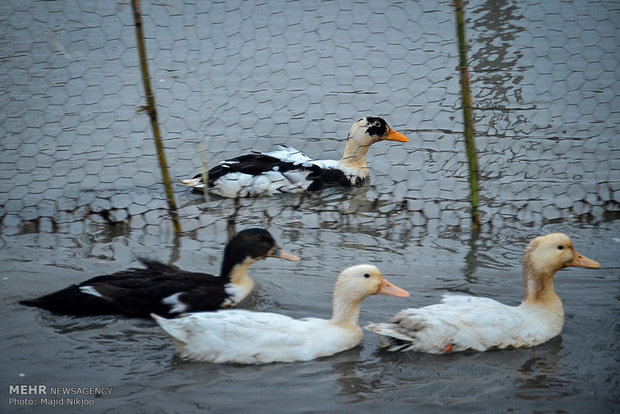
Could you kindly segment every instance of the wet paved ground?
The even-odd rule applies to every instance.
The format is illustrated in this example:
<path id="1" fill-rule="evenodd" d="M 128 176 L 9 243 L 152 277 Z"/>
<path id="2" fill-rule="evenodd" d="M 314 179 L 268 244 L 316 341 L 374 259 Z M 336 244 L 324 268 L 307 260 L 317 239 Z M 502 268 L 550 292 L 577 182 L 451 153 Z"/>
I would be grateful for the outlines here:
<path id="1" fill-rule="evenodd" d="M 173 7 L 144 5 L 151 66 L 171 170 L 174 178 L 184 178 L 201 167 L 195 143 L 204 142 L 209 163 L 250 150 L 266 150 L 285 142 L 314 157 L 339 158 L 349 126 L 362 115 L 378 114 L 413 140 L 407 144 L 379 143 L 370 150 L 371 181 L 364 187 L 342 192 L 331 190 L 303 199 L 295 195 L 239 202 L 213 198 L 206 205 L 201 197 L 175 185 L 184 235 L 173 237 L 146 115 L 135 110 L 143 101 L 128 5 L 62 2 L 3 3 L 1 82 L 6 93 L 0 96 L 0 260 L 3 333 L 0 411 L 27 412 L 7 405 L 9 384 L 112 387 L 113 393 L 94 400 L 96 411 L 172 412 L 250 410 L 254 412 L 310 412 L 375 410 L 441 412 L 530 411 L 607 412 L 618 411 L 618 277 L 620 157 L 617 68 L 617 20 L 613 3 L 590 2 L 525 4 L 504 2 L 469 2 L 468 30 L 481 176 L 483 229 L 479 235 L 468 231 L 467 170 L 462 143 L 453 15 L 451 5 L 314 3 L 235 4 L 231 2 Z M 566 270 L 556 276 L 556 291 L 563 298 L 567 317 L 563 334 L 546 345 L 530 349 L 441 357 L 419 354 L 387 354 L 377 351 L 378 338 L 368 332 L 360 348 L 314 362 L 250 367 L 186 363 L 175 357 L 172 345 L 152 323 L 125 319 L 59 317 L 16 305 L 18 299 L 39 295 L 102 273 L 111 273 L 137 264 L 136 256 L 154 257 L 189 270 L 217 271 L 228 232 L 252 226 L 267 227 L 287 249 L 304 258 L 297 264 L 263 261 L 253 271 L 259 287 L 244 307 L 296 316 L 329 316 L 333 279 L 342 268 L 362 261 L 377 264 L 392 281 L 413 293 L 407 300 L 374 296 L 363 304 L 361 323 L 384 320 L 403 307 L 435 303 L 444 291 L 468 292 L 516 304 L 521 299 L 520 258 L 529 238 L 558 230 L 570 235 L 580 252 L 602 263 L 598 271 Z M 85 412 L 65 405 L 62 412 Z"/>

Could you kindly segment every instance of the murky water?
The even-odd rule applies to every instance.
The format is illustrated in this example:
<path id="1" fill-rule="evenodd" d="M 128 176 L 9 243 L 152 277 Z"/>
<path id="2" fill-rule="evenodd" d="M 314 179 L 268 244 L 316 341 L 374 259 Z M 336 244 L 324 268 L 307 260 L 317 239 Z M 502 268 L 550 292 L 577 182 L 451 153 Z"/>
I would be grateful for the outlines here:
<path id="1" fill-rule="evenodd" d="M 139 231 L 115 232 L 94 224 L 87 234 L 28 234 L 1 237 L 3 326 L 2 337 L 2 400 L 6 405 L 8 384 L 44 384 L 51 386 L 112 387 L 112 394 L 94 399 L 97 412 L 128 410 L 135 412 L 190 412 L 204 409 L 220 412 L 236 409 L 255 412 L 404 411 L 442 412 L 505 411 L 530 412 L 538 409 L 573 412 L 610 412 L 617 408 L 618 302 L 618 224 L 614 222 L 559 224 L 512 232 L 509 237 L 494 235 L 472 239 L 469 234 L 449 231 L 385 236 L 349 228 L 344 230 L 327 228 L 301 229 L 291 221 L 270 227 L 281 243 L 304 258 L 298 265 L 272 260 L 258 263 L 252 272 L 259 286 L 245 307 L 296 316 L 330 317 L 332 284 L 339 269 L 360 262 L 376 263 L 393 282 L 411 291 L 411 299 L 372 297 L 363 302 L 361 323 L 384 320 L 405 306 L 420 306 L 436 302 L 443 291 L 458 291 L 496 298 L 515 305 L 521 299 L 520 256 L 529 236 L 558 230 L 571 234 L 580 252 L 601 262 L 602 268 L 593 272 L 582 269 L 563 270 L 556 277 L 557 291 L 565 303 L 566 323 L 562 336 L 536 348 L 459 355 L 391 354 L 378 351 L 378 337 L 366 332 L 362 346 L 335 356 L 303 363 L 244 366 L 184 362 L 177 357 L 170 341 L 152 322 L 111 317 L 81 318 L 61 317 L 17 305 L 17 299 L 45 293 L 102 272 L 111 272 L 134 265 L 136 254 L 168 260 L 185 269 L 217 271 L 226 232 L 181 238 L 177 245 L 167 236 L 148 236 Z M 64 406 L 69 413 L 81 411 Z"/>
<path id="2" fill-rule="evenodd" d="M 7 93 L 0 95 L 0 316 L 4 328 L 0 334 L 0 412 L 256 412 L 617 412 L 620 408 L 619 379 L 620 228 L 618 221 L 620 193 L 617 24 L 611 2 L 468 2 L 468 30 L 482 186 L 482 232 L 469 232 L 467 169 L 462 147 L 454 22 L 450 3 L 244 2 L 145 5 L 145 23 L 160 114 L 172 175 L 180 179 L 200 168 L 195 142 L 205 142 L 208 163 L 252 149 L 266 150 L 285 142 L 315 157 L 338 158 L 350 124 L 367 113 L 384 115 L 390 124 L 413 139 L 407 144 L 378 143 L 370 151 L 371 180 L 366 186 L 346 191 L 329 190 L 306 198 L 294 195 L 254 200 L 209 200 L 175 186 L 184 234 L 175 238 L 169 221 L 146 116 L 135 110 L 143 101 L 128 4 L 57 1 L 0 4 L 0 43 L 6 52 L 0 76 Z M 376 264 L 391 281 L 413 293 L 409 299 L 371 297 L 362 304 L 361 323 L 386 320 L 402 308 L 436 303 L 445 291 L 472 293 L 516 305 L 522 297 L 520 259 L 528 240 L 544 233 L 560 231 L 570 234 L 578 251 L 602 263 L 599 270 L 569 269 L 556 274 L 556 290 L 565 304 L 566 324 L 561 336 L 537 348 L 454 355 L 394 354 L 378 351 L 378 337 L 367 332 L 361 347 L 313 362 L 248 366 L 184 362 L 176 356 L 171 342 L 152 322 L 112 317 L 84 318 L 61 317 L 17 305 L 18 300 L 47 293 L 90 277 L 138 265 L 137 257 L 150 257 L 190 270 L 217 272 L 228 233 L 252 226 L 267 227 L 284 248 L 303 257 L 297 264 L 267 259 L 252 268 L 258 287 L 243 307 L 301 317 L 330 317 L 333 280 L 342 268 L 362 262 Z M 9 404 L 11 384 L 111 388 L 111 394 L 81 397 L 87 408 L 75 406 L 24 408 Z"/>

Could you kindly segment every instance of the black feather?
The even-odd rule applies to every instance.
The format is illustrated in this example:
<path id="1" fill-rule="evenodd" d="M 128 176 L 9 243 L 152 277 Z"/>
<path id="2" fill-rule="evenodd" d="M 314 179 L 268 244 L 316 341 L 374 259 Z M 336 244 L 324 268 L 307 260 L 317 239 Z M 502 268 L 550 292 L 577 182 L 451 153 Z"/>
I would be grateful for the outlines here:
<path id="1" fill-rule="evenodd" d="M 368 124 L 367 133 L 372 136 L 383 137 L 387 132 L 388 127 L 386 122 L 383 118 L 377 117 L 367 117 Z"/>
<path id="2" fill-rule="evenodd" d="M 42 308 L 55 313 L 80 316 L 93 315 L 118 314 L 130 317 L 148 318 L 151 312 L 168 317 L 181 313 L 169 304 L 162 302 L 166 298 L 179 293 L 177 300 L 186 306 L 182 312 L 212 311 L 220 308 L 229 297 L 225 289 L 230 280 L 229 276 L 234 266 L 241 263 L 247 258 L 262 259 L 277 245 L 268 231 L 256 228 L 240 231 L 225 247 L 220 277 L 205 273 L 185 271 L 173 266 L 147 259 L 140 259 L 146 268 L 132 268 L 107 275 L 96 276 L 83 282 L 35 299 L 20 301 L 24 305 Z M 98 296 L 81 291 L 84 287 L 89 287 L 101 296 Z"/>
<path id="3" fill-rule="evenodd" d="M 312 180 L 312 184 L 306 189 L 309 191 L 317 191 L 327 187 L 339 186 L 343 186 L 347 187 L 352 185 L 351 180 L 340 170 L 332 168 L 322 169 L 324 168 L 319 168 L 307 177 Z M 357 177 L 355 184 L 361 183 L 362 179 Z"/>
<path id="4" fill-rule="evenodd" d="M 284 173 L 290 171 L 313 171 L 320 168 L 314 165 L 305 164 L 303 165 L 291 162 L 286 162 L 280 159 L 264 154 L 247 154 L 226 161 L 212 168 L 209 172 L 209 186 L 213 186 L 215 181 L 227 174 L 237 172 L 256 176 L 267 172 L 276 170 Z"/>

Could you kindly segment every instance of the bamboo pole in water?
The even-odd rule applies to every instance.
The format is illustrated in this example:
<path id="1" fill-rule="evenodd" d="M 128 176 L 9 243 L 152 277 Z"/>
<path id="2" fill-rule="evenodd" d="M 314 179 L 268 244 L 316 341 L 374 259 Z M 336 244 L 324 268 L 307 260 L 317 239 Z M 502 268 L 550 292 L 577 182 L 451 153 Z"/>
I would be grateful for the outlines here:
<path id="1" fill-rule="evenodd" d="M 465 21 L 463 0 L 454 0 L 454 4 L 456 12 L 457 30 L 459 55 L 460 59 L 460 78 L 463 113 L 465 145 L 469 168 L 469 179 L 471 206 L 472 226 L 476 229 L 480 227 L 479 208 L 478 181 L 478 163 L 474 137 L 474 128 L 472 110 L 473 104 L 472 100 L 468 67 L 467 54 L 467 47 L 465 33 Z"/>
<path id="2" fill-rule="evenodd" d="M 141 69 L 147 105 L 147 109 L 150 119 L 160 166 L 161 172 L 169 207 L 169 211 L 172 219 L 176 235 L 181 233 L 181 228 L 179 220 L 166 159 L 161 134 L 158 123 L 158 118 L 155 104 L 155 100 L 150 83 L 150 78 L 148 69 L 147 56 L 141 16 L 141 5 L 140 0 L 132 0 L 132 5 L 134 17 L 138 50 Z"/>

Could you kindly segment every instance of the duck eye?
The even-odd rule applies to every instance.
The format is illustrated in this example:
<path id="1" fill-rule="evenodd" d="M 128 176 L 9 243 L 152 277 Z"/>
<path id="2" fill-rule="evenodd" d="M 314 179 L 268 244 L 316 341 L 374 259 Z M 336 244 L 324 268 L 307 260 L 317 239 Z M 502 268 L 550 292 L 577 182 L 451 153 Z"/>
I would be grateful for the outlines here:
<path id="1" fill-rule="evenodd" d="M 563 250 L 564 248 L 564 246 L 560 245 L 558 246 L 558 250 Z"/>
<path id="2" fill-rule="evenodd" d="M 370 274 L 367 273 L 365 274 L 364 275 L 365 278 L 370 278 Z"/>

